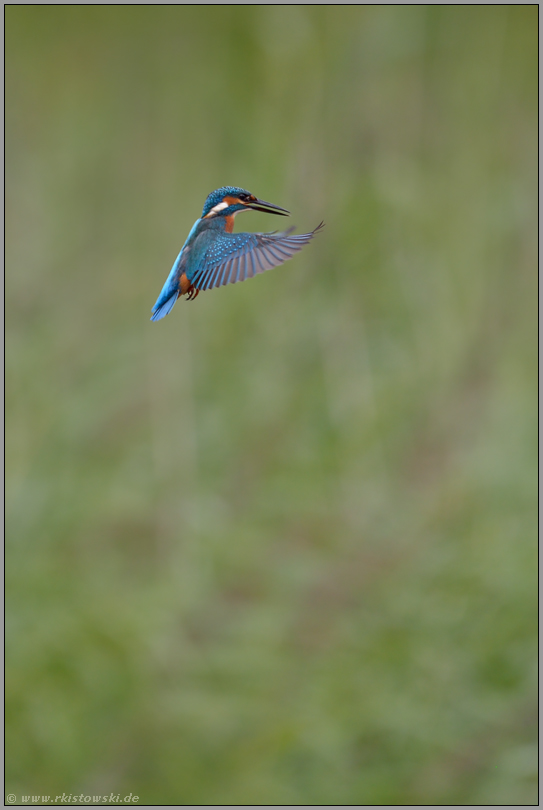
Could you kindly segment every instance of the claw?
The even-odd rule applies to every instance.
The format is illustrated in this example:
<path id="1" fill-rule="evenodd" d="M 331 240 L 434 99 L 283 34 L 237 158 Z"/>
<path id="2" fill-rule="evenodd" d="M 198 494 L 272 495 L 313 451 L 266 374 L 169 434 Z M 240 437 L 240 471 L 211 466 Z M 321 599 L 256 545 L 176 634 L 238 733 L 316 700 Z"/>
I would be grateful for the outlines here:
<path id="1" fill-rule="evenodd" d="M 194 300 L 197 296 L 199 294 L 200 290 L 196 288 L 192 285 L 191 284 L 187 291 L 186 300 L 189 301 Z"/>

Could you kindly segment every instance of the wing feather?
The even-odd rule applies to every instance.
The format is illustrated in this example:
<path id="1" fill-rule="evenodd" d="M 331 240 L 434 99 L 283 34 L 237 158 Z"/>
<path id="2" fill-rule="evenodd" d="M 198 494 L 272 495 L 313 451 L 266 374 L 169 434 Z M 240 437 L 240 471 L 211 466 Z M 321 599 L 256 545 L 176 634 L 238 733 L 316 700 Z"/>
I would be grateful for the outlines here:
<path id="1" fill-rule="evenodd" d="M 218 277 L 224 265 L 220 265 L 215 267 L 210 275 L 206 288 L 209 289 L 217 286 Z"/>
<path id="2" fill-rule="evenodd" d="M 256 269 L 256 273 L 265 272 L 267 268 L 264 262 L 263 254 L 261 249 L 259 250 L 255 250 L 254 253 L 255 262 L 258 266 L 259 269 Z"/>
<path id="3" fill-rule="evenodd" d="M 250 266 L 247 270 L 247 278 L 251 278 L 255 276 L 257 272 L 255 264 L 255 258 L 252 252 L 249 252 L 247 255 Z"/>
<path id="4" fill-rule="evenodd" d="M 215 269 L 212 265 L 207 272 L 205 274 L 201 284 L 201 289 L 204 289 L 203 290 L 207 289 L 212 276 L 216 268 Z"/>
<path id="5" fill-rule="evenodd" d="M 233 271 L 234 263 L 232 262 L 227 262 L 222 268 L 222 273 L 220 267 L 217 276 L 217 282 L 215 286 L 221 286 L 225 284 L 225 274 L 229 275 Z"/>
<path id="6" fill-rule="evenodd" d="M 244 274 L 245 270 L 241 268 L 245 266 L 246 258 L 246 254 L 237 258 L 235 264 L 235 279 L 233 278 L 231 283 L 236 283 L 239 279 L 241 274 Z"/>
<path id="7" fill-rule="evenodd" d="M 242 279 L 246 279 L 246 273 L 247 255 L 242 256 L 238 257 L 237 264 L 237 270 L 236 274 L 235 283 Z"/>
<path id="8" fill-rule="evenodd" d="M 227 272 L 225 272 L 224 277 L 221 284 L 225 285 L 231 283 L 232 283 L 234 274 L 235 272 L 235 267 L 233 262 L 232 265 L 229 267 Z"/>
<path id="9" fill-rule="evenodd" d="M 282 263 L 287 259 L 291 257 L 287 255 L 285 259 L 285 254 L 281 254 L 276 247 L 277 246 L 268 246 L 268 251 L 274 258 L 276 263 Z"/>

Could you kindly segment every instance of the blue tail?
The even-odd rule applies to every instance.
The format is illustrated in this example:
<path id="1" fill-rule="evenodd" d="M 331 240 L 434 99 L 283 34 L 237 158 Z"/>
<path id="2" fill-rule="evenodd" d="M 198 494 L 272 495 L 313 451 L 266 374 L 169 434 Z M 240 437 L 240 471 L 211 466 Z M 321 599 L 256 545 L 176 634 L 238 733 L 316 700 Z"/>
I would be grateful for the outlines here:
<path id="1" fill-rule="evenodd" d="M 175 304 L 178 296 L 178 292 L 176 289 L 171 295 L 171 296 L 164 301 L 161 294 L 152 311 L 151 321 L 157 321 L 165 317 L 171 310 Z"/>
<path id="2" fill-rule="evenodd" d="M 171 310 L 175 304 L 179 294 L 179 267 L 183 251 L 181 250 L 171 270 L 152 311 L 151 321 L 156 321 L 165 317 Z"/>

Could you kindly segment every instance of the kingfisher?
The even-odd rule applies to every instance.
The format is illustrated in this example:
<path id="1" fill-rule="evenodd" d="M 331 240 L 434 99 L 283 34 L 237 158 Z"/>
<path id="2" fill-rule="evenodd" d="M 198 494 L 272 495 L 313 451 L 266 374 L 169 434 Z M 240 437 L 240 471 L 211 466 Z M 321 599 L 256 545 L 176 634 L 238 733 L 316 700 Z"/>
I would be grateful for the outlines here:
<path id="1" fill-rule="evenodd" d="M 169 313 L 180 296 L 186 296 L 186 300 L 194 300 L 201 291 L 245 280 L 284 263 L 307 244 L 325 226 L 322 221 L 311 233 L 291 235 L 294 228 L 278 233 L 233 233 L 235 215 L 244 211 L 253 210 L 289 217 L 290 211 L 259 199 L 248 191 L 240 187 L 224 186 L 210 193 L 205 202 L 201 217 L 194 224 L 174 264 L 152 311 L 151 321 L 158 321 Z"/>

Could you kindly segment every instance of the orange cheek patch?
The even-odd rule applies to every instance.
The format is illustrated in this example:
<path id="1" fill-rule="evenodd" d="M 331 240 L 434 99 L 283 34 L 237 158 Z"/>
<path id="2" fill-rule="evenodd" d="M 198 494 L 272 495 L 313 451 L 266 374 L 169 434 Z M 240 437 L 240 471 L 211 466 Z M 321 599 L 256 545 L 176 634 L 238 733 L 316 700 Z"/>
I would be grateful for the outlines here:
<path id="1" fill-rule="evenodd" d="M 223 198 L 225 202 L 229 205 L 235 204 L 240 202 L 239 198 L 231 197 L 232 196 L 227 196 Z"/>

